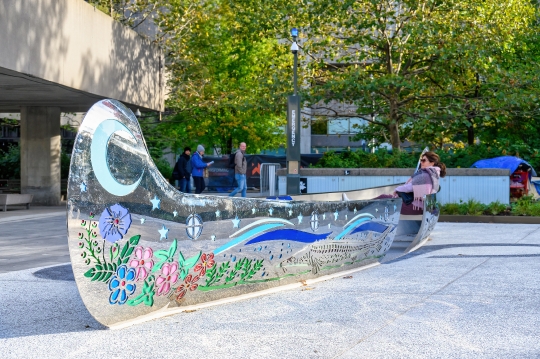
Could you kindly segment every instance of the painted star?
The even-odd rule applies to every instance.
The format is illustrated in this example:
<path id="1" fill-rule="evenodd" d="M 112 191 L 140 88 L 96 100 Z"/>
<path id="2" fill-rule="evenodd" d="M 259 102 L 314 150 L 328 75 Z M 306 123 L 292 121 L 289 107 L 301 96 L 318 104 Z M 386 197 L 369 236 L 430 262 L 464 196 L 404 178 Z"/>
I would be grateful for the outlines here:
<path id="1" fill-rule="evenodd" d="M 215 241 L 216 237 L 215 235 L 211 235 L 211 240 L 214 241 Z"/>
<path id="2" fill-rule="evenodd" d="M 348 218 L 347 213 L 345 216 L 345 220 L 349 219 Z"/>
<path id="3" fill-rule="evenodd" d="M 291 215 L 292 217 L 292 215 L 293 212 L 291 208 L 288 212 L 290 217 Z"/>
<path id="4" fill-rule="evenodd" d="M 336 221 L 337 221 L 339 214 L 337 210 L 336 210 L 333 215 L 334 215 Z"/>
<path id="5" fill-rule="evenodd" d="M 235 219 L 232 220 L 233 224 L 233 228 L 239 228 L 239 225 L 241 220 L 236 216 Z"/>
<path id="6" fill-rule="evenodd" d="M 328 224 L 328 228 L 330 229 L 331 228 L 331 224 L 329 222 Z"/>
<path id="7" fill-rule="evenodd" d="M 376 208 L 375 211 L 378 212 L 378 208 Z"/>
<path id="8" fill-rule="evenodd" d="M 145 218 L 140 218 L 141 224 L 144 224 L 145 222 Z"/>
<path id="9" fill-rule="evenodd" d="M 152 210 L 156 209 L 160 209 L 160 199 L 157 198 L 157 196 L 154 196 L 154 199 L 150 200 L 150 201 L 152 204 L 153 205 Z"/>
<path id="10" fill-rule="evenodd" d="M 301 213 L 300 213 L 298 217 L 297 216 L 298 220 L 298 224 L 302 223 L 303 217 Z"/>
<path id="11" fill-rule="evenodd" d="M 357 212 L 357 210 L 355 206 L 353 213 L 356 214 Z"/>
<path id="12" fill-rule="evenodd" d="M 216 217 L 220 217 L 221 213 L 218 209 L 215 213 L 216 215 Z"/>
<path id="13" fill-rule="evenodd" d="M 324 221 L 326 217 L 326 215 L 324 212 L 322 216 L 323 218 Z"/>
<path id="14" fill-rule="evenodd" d="M 86 192 L 87 190 L 87 186 L 83 181 L 80 185 L 80 188 L 81 192 Z"/>
<path id="15" fill-rule="evenodd" d="M 255 214 L 256 212 L 256 208 L 252 208 L 252 214 Z"/>
<path id="16" fill-rule="evenodd" d="M 272 216 L 274 210 L 272 209 L 274 208 L 271 208 L 267 211 L 269 211 L 270 216 Z"/>
<path id="17" fill-rule="evenodd" d="M 179 213 L 175 210 L 173 213 L 173 214 L 175 218 L 178 214 Z"/>
<path id="18" fill-rule="evenodd" d="M 160 241 L 163 238 L 167 239 L 168 235 L 168 231 L 170 230 L 163 225 L 161 230 L 158 230 L 158 231 L 160 234 Z"/>

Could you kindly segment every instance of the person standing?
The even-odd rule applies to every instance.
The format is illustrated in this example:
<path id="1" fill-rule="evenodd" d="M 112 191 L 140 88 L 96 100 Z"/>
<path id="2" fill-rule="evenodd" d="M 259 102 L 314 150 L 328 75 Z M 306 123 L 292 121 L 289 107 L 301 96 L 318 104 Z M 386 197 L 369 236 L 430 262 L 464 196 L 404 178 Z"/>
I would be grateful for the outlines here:
<path id="1" fill-rule="evenodd" d="M 202 145 L 198 145 L 196 151 L 191 158 L 192 172 L 192 176 L 194 181 L 195 187 L 195 193 L 198 194 L 202 193 L 206 187 L 204 180 L 203 173 L 204 173 L 204 169 L 212 165 L 213 161 L 206 164 L 203 160 L 205 150 Z"/>
<path id="2" fill-rule="evenodd" d="M 191 160 L 190 154 L 191 154 L 191 147 L 185 147 L 183 153 L 181 154 L 177 163 L 180 182 L 180 191 L 186 193 L 191 193 L 191 185 L 190 181 L 192 169 Z"/>
<path id="3" fill-rule="evenodd" d="M 242 142 L 239 147 L 235 154 L 235 169 L 234 167 L 235 173 L 235 178 L 237 182 L 238 187 L 231 192 L 229 196 L 232 197 L 236 195 L 241 190 L 241 197 L 246 197 L 247 185 L 246 177 L 247 167 L 247 162 L 245 158 L 246 144 L 245 142 Z"/>

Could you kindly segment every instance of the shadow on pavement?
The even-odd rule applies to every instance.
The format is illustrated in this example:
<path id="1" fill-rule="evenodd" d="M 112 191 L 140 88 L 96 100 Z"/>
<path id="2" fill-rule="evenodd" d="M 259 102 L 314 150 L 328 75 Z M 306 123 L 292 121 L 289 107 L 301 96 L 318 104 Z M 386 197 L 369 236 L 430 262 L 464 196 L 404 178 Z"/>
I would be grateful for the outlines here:
<path id="1" fill-rule="evenodd" d="M 35 273 L 19 274 L 15 272 L 0 276 L 0 322 L 0 339 L 63 333 L 70 333 L 101 330 L 108 329 L 93 318 L 86 308 L 80 297 L 77 287 L 74 281 L 71 265 L 65 264 L 39 270 Z"/>
<path id="2" fill-rule="evenodd" d="M 64 265 L 60 265 L 58 266 L 45 268 L 40 270 L 33 273 L 34 276 L 43 279 L 55 280 L 68 281 L 74 281 L 74 275 L 70 264 L 66 264 Z"/>
<path id="3" fill-rule="evenodd" d="M 444 249 L 475 247 L 540 247 L 540 244 L 527 244 L 505 243 L 483 243 L 481 244 L 460 244 L 438 245 L 434 245 L 424 246 L 413 252 L 385 262 L 380 263 L 385 265 L 395 263 L 422 255 L 428 254 L 432 252 Z M 536 254 L 524 255 L 526 254 L 519 255 L 515 254 L 503 255 L 484 255 L 480 254 L 476 255 L 466 255 L 459 254 L 455 255 L 431 256 L 428 258 L 461 258 L 484 257 L 532 257 L 540 256 L 540 255 Z"/>

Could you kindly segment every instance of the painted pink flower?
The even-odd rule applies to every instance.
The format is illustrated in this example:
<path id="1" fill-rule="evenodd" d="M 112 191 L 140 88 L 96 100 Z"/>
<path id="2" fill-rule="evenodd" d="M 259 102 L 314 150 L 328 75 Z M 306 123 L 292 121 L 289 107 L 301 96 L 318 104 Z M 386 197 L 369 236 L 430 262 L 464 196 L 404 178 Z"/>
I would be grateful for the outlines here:
<path id="1" fill-rule="evenodd" d="M 154 264 L 153 257 L 153 251 L 151 247 L 143 248 L 141 245 L 135 248 L 133 257 L 129 263 L 129 265 L 135 269 L 136 273 L 136 280 L 140 280 L 144 281 L 148 276 L 151 271 Z"/>
<path id="2" fill-rule="evenodd" d="M 200 279 L 200 277 L 189 274 L 185 279 L 184 283 L 179 286 L 176 290 L 177 299 L 179 300 L 183 298 L 187 292 L 189 289 L 189 291 L 193 291 L 197 289 L 198 285 L 196 282 Z"/>
<path id="3" fill-rule="evenodd" d="M 200 263 L 197 264 L 194 269 L 196 272 L 200 272 L 200 276 L 204 276 L 205 274 L 207 269 L 210 269 L 215 265 L 214 254 L 212 253 L 208 254 L 202 254 Z"/>
<path id="4" fill-rule="evenodd" d="M 155 285 L 157 289 L 157 295 L 167 295 L 171 288 L 171 286 L 175 284 L 178 280 L 179 276 L 178 269 L 179 267 L 178 262 L 174 262 L 170 263 L 164 263 L 161 269 L 161 273 L 155 281 Z"/>

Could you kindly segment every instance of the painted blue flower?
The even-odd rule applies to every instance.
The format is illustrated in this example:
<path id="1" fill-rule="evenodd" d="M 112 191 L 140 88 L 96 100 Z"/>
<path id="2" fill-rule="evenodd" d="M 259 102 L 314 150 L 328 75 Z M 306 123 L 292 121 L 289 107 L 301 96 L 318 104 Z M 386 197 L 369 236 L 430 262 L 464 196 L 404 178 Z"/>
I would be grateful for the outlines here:
<path id="1" fill-rule="evenodd" d="M 135 279 L 136 273 L 134 268 L 129 268 L 125 265 L 121 265 L 117 270 L 115 275 L 110 279 L 109 285 L 109 289 L 111 292 L 109 300 L 110 304 L 117 304 L 121 305 L 125 303 L 129 296 L 133 294 L 136 288 L 136 285 L 132 283 Z"/>
<path id="2" fill-rule="evenodd" d="M 118 204 L 115 204 L 109 208 L 105 208 L 100 217 L 99 222 L 100 233 L 103 238 L 110 242 L 115 242 L 123 238 L 123 237 L 127 232 L 132 222 L 131 216 L 127 209 Z"/>

